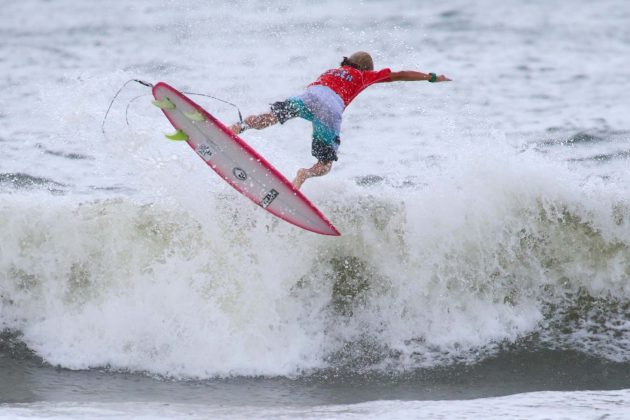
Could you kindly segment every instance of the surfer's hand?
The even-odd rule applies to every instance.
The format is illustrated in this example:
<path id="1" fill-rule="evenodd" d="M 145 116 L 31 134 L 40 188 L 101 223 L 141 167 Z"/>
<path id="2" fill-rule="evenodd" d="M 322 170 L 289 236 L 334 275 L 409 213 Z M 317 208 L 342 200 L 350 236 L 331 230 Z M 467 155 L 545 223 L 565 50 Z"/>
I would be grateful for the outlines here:
<path id="1" fill-rule="evenodd" d="M 448 78 L 444 75 L 439 75 L 436 80 L 436 82 L 441 82 L 450 81 L 452 80 Z"/>

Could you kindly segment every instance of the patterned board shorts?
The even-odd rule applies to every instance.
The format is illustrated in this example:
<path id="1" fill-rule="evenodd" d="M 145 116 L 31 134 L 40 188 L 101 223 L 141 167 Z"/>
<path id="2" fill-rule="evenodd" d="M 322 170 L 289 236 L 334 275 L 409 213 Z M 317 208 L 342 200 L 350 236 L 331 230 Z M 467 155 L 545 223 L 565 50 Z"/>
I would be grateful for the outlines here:
<path id="1" fill-rule="evenodd" d="M 307 90 L 296 96 L 291 97 L 284 101 L 276 102 L 271 105 L 271 111 L 281 124 L 292 118 L 299 117 L 312 122 L 313 126 L 313 136 L 311 152 L 314 157 L 323 162 L 338 161 L 337 152 L 340 145 L 340 129 L 344 104 L 337 94 L 326 86 L 310 86 Z"/>

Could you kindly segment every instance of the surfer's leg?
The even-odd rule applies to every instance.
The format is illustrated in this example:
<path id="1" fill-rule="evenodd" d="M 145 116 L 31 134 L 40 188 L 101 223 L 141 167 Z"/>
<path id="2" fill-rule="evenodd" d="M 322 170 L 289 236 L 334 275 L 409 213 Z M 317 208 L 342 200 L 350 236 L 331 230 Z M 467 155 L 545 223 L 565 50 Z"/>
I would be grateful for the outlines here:
<path id="1" fill-rule="evenodd" d="M 270 108 L 270 112 L 245 118 L 244 122 L 233 124 L 230 128 L 234 133 L 239 134 L 249 128 L 262 129 L 277 123 L 283 124 L 288 120 L 299 116 L 309 120 L 310 113 L 300 98 L 293 97 L 286 100 L 273 103 Z"/>
<path id="2" fill-rule="evenodd" d="M 249 116 L 244 119 L 245 126 L 241 123 L 233 124 L 230 128 L 235 134 L 239 134 L 247 128 L 252 128 L 260 130 L 275 124 L 278 122 L 278 118 L 272 112 L 262 114 Z"/>
<path id="3" fill-rule="evenodd" d="M 332 167 L 332 161 L 319 161 L 309 169 L 303 168 L 299 169 L 295 178 L 293 181 L 293 186 L 297 189 L 299 189 L 305 181 L 307 179 L 313 177 L 321 176 L 325 175 L 329 173 Z"/>
<path id="4" fill-rule="evenodd" d="M 312 144 L 312 155 L 317 159 L 317 163 L 309 169 L 303 168 L 298 171 L 294 180 L 293 181 L 293 186 L 297 189 L 299 189 L 306 179 L 327 174 L 331 169 L 333 161 L 337 161 L 338 159 L 336 152 L 340 144 L 340 140 L 338 136 L 335 136 L 331 146 L 329 145 L 319 139 L 321 133 L 319 127 L 322 125 L 318 123 L 314 123 L 314 134 Z"/>

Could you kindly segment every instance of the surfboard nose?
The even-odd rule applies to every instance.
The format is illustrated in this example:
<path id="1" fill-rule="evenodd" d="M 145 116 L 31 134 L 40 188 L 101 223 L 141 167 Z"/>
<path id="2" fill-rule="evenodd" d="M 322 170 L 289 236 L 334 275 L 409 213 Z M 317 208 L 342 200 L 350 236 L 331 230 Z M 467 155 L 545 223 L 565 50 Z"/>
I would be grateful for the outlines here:
<path id="1" fill-rule="evenodd" d="M 152 104 L 159 108 L 163 110 L 174 110 L 177 106 L 167 97 L 162 98 L 164 99 L 158 100 L 157 99 L 152 101 Z"/>

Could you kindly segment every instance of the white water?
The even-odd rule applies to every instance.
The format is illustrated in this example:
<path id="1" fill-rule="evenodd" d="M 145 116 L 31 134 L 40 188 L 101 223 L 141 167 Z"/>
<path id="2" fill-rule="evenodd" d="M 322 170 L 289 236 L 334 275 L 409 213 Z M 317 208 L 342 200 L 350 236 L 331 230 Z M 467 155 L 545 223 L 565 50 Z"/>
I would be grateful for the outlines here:
<path id="1" fill-rule="evenodd" d="M 617 247 L 629 238 L 627 214 L 620 225 L 614 224 L 618 196 L 603 191 L 586 193 L 564 170 L 556 172 L 564 187 L 558 188 L 546 181 L 547 164 L 530 162 L 521 161 L 484 168 L 457 166 L 462 173 L 428 188 L 404 189 L 334 185 L 332 179 L 324 180 L 341 200 L 315 195 L 324 210 L 333 216 L 345 236 L 337 240 L 319 237 L 278 222 L 227 191 L 219 195 L 208 193 L 192 207 L 186 208 L 185 190 L 177 193 L 183 201 L 175 205 L 171 200 L 142 204 L 128 197 L 76 203 L 76 196 L 52 197 L 35 192 L 8 196 L 0 215 L 5 224 L 2 246 L 3 286 L 3 326 L 21 330 L 28 345 L 49 362 L 72 368 L 107 366 L 187 377 L 205 377 L 231 375 L 293 375 L 307 368 L 326 367 L 325 356 L 347 342 L 353 342 L 367 335 L 379 345 L 401 353 L 396 366 L 432 366 L 462 357 L 479 358 L 478 349 L 503 340 L 512 341 L 544 326 L 541 304 L 583 287 L 594 296 L 628 296 L 628 249 Z M 331 305 L 335 278 L 354 270 L 370 284 L 353 298 L 353 317 Z M 628 360 L 630 344 L 620 337 L 600 342 L 591 352 L 615 360 Z M 580 347 L 582 330 L 573 345 Z M 528 183 L 519 183 L 525 173 Z M 614 320 L 623 313 L 608 315 Z"/>

